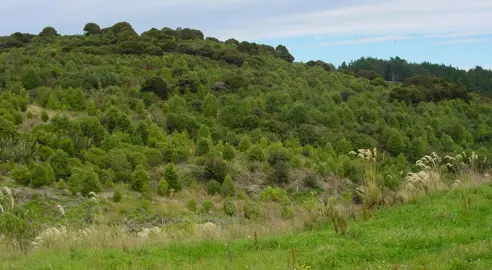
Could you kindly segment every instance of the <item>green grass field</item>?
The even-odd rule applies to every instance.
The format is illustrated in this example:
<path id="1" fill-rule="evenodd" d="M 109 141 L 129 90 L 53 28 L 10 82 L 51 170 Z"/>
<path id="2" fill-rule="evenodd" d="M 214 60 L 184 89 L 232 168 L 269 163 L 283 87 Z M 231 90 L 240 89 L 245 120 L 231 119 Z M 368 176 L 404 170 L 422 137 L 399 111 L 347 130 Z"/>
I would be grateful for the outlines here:
<path id="1" fill-rule="evenodd" d="M 1 262 L 2 269 L 292 269 L 293 250 L 298 269 L 492 269 L 492 185 L 473 188 L 453 190 L 436 195 L 422 198 L 415 203 L 374 211 L 372 217 L 351 222 L 346 236 L 336 235 L 330 224 L 315 230 L 256 239 L 251 238 L 230 242 L 230 258 L 225 243 L 216 241 L 192 243 L 177 243 L 169 245 L 149 245 L 139 248 L 130 249 L 126 254 L 122 248 L 109 249 L 39 250 L 35 253 Z M 471 206 L 465 207 L 465 201 L 469 201 Z"/>

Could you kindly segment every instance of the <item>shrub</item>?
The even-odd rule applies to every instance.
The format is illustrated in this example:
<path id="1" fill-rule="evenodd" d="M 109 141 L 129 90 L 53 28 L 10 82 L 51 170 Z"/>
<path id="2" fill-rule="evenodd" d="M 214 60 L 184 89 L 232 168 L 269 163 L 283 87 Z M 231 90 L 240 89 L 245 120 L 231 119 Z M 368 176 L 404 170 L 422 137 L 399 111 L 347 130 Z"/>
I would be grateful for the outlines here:
<path id="1" fill-rule="evenodd" d="M 238 149 L 243 152 L 245 152 L 250 148 L 252 143 L 250 138 L 247 136 L 243 136 L 238 146 Z"/>
<path id="2" fill-rule="evenodd" d="M 179 153 L 175 146 L 172 144 L 168 143 L 161 147 L 160 150 L 162 154 L 163 158 L 163 160 L 166 162 L 177 162 Z"/>
<path id="3" fill-rule="evenodd" d="M 211 143 L 209 139 L 204 137 L 200 137 L 198 140 L 196 147 L 196 154 L 199 156 L 205 155 L 205 154 L 209 153 L 211 147 Z"/>
<path id="4" fill-rule="evenodd" d="M 9 173 L 12 179 L 23 185 L 28 185 L 30 180 L 30 172 L 28 167 L 24 165 L 20 164 L 15 164 L 13 168 Z"/>
<path id="5" fill-rule="evenodd" d="M 49 159 L 51 165 L 57 178 L 62 177 L 66 177 L 70 175 L 69 160 L 69 155 L 64 151 L 59 149 L 55 151 L 55 152 Z"/>
<path id="6" fill-rule="evenodd" d="M 94 171 L 93 167 L 89 165 L 86 165 L 82 167 L 74 167 L 68 184 L 70 189 L 73 194 L 80 192 L 85 196 L 87 196 L 91 192 L 99 193 L 102 189 L 101 182 L 100 184 L 98 174 Z"/>
<path id="7" fill-rule="evenodd" d="M 49 117 L 46 111 L 42 111 L 41 114 L 41 118 L 43 122 L 47 122 L 49 119 Z"/>
<path id="8" fill-rule="evenodd" d="M 161 179 L 161 182 L 160 180 L 159 185 L 158 194 L 162 196 L 167 196 L 168 194 L 169 189 L 169 185 L 167 181 L 165 179 Z"/>
<path id="9" fill-rule="evenodd" d="M 237 210 L 236 208 L 235 201 L 231 198 L 227 198 L 224 202 L 224 211 L 227 215 L 231 216 L 235 215 Z"/>
<path id="10" fill-rule="evenodd" d="M 249 161 L 256 161 L 263 162 L 265 159 L 265 155 L 262 148 L 258 145 L 255 145 L 248 150 L 247 155 Z"/>
<path id="11" fill-rule="evenodd" d="M 197 210 L 197 204 L 195 200 L 196 199 L 192 199 L 188 201 L 187 204 L 187 208 L 192 212 L 196 212 Z"/>
<path id="12" fill-rule="evenodd" d="M 110 188 L 112 188 L 114 185 L 114 180 L 116 175 L 114 171 L 110 168 L 111 169 L 105 169 L 101 170 L 99 174 L 101 184 L 102 183 L 104 183 L 104 186 Z"/>
<path id="13" fill-rule="evenodd" d="M 29 119 L 32 119 L 33 117 L 32 112 L 29 111 L 26 116 L 28 120 Z"/>
<path id="14" fill-rule="evenodd" d="M 273 201 L 281 203 L 282 205 L 286 205 L 290 203 L 290 200 L 286 191 L 282 189 L 278 188 L 273 188 L 269 186 L 269 187 L 264 190 L 260 195 L 260 199 L 263 201 Z"/>
<path id="15" fill-rule="evenodd" d="M 132 188 L 137 191 L 142 192 L 143 190 L 144 185 L 148 183 L 150 179 L 149 175 L 147 171 L 143 165 L 138 165 L 135 170 L 132 174 Z"/>
<path id="16" fill-rule="evenodd" d="M 227 174 L 228 170 L 228 167 L 224 160 L 213 157 L 211 157 L 206 159 L 205 166 L 205 171 L 207 179 L 218 179 L 222 182 Z"/>
<path id="17" fill-rule="evenodd" d="M 97 110 L 94 100 L 91 99 L 88 104 L 87 107 L 87 112 L 89 116 L 95 116 L 97 112 Z"/>
<path id="18" fill-rule="evenodd" d="M 162 161 L 162 155 L 160 151 L 152 148 L 145 151 L 145 155 L 150 166 L 155 166 L 159 165 Z"/>
<path id="19" fill-rule="evenodd" d="M 245 204 L 244 209 L 244 214 L 246 218 L 250 219 L 254 219 L 259 217 L 260 215 L 260 207 L 257 202 L 253 202 L 249 201 Z"/>
<path id="20" fill-rule="evenodd" d="M 219 194 L 221 191 L 221 185 L 218 181 L 214 180 L 209 180 L 208 185 L 207 183 L 207 188 L 208 194 L 213 195 Z"/>
<path id="21" fill-rule="evenodd" d="M 15 238 L 19 239 L 25 235 L 28 230 L 32 227 L 27 220 L 17 215 L 7 212 L 1 215 L 0 222 L 0 230 L 2 234 L 11 239 Z"/>
<path id="22" fill-rule="evenodd" d="M 290 206 L 285 206 L 283 207 L 282 208 L 282 217 L 285 218 L 289 218 L 293 216 L 294 214 L 294 208 Z"/>
<path id="23" fill-rule="evenodd" d="M 282 147 L 271 150 L 270 152 L 267 160 L 270 165 L 270 166 L 274 166 L 279 163 L 281 162 L 286 163 L 288 163 L 291 157 L 291 156 L 286 148 Z"/>
<path id="24" fill-rule="evenodd" d="M 204 213 L 209 213 L 214 207 L 214 205 L 212 201 L 208 200 L 207 200 L 203 202 L 202 207 Z"/>
<path id="25" fill-rule="evenodd" d="M 234 159 L 235 155 L 235 151 L 233 146 L 231 144 L 227 143 L 225 144 L 223 151 L 223 157 L 224 159 L 229 161 L 233 159 Z"/>
<path id="26" fill-rule="evenodd" d="M 54 182 L 55 182 L 55 175 L 53 169 L 48 161 L 44 163 L 41 163 L 36 165 L 31 169 L 30 176 L 30 182 L 31 186 L 35 188 L 39 188 L 43 186 L 48 185 Z"/>
<path id="27" fill-rule="evenodd" d="M 273 167 L 273 169 L 268 176 L 271 182 L 279 184 L 285 184 L 289 182 L 289 173 L 290 167 L 288 162 L 278 161 Z"/>
<path id="28" fill-rule="evenodd" d="M 230 175 L 227 175 L 224 180 L 222 184 L 222 189 L 221 189 L 223 197 L 233 197 L 235 194 L 235 188 Z"/>
<path id="29" fill-rule="evenodd" d="M 167 182 L 169 184 L 169 188 L 174 190 L 175 191 L 179 191 L 182 189 L 182 185 L 179 178 L 177 171 L 174 165 L 175 164 L 169 164 L 165 167 L 164 172 L 164 178 Z"/>
<path id="30" fill-rule="evenodd" d="M 121 188 L 116 188 L 115 190 L 112 198 L 113 202 L 120 202 L 122 198 L 122 192 Z"/>
<path id="31" fill-rule="evenodd" d="M 66 188 L 66 181 L 65 183 L 64 179 L 60 179 L 57 184 L 56 187 L 57 189 L 61 190 L 65 190 Z"/>
<path id="32" fill-rule="evenodd" d="M 310 188 L 318 188 L 318 184 L 319 178 L 317 174 L 313 172 L 308 172 L 306 176 L 304 177 L 303 181 L 305 186 L 309 187 Z"/>

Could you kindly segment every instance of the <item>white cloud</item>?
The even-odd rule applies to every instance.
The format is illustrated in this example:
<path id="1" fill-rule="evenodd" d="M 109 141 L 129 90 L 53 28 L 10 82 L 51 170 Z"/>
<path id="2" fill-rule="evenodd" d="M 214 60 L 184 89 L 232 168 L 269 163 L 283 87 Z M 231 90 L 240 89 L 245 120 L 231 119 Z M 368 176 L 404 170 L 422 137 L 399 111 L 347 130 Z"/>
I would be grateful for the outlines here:
<path id="1" fill-rule="evenodd" d="M 492 31 L 487 30 L 485 31 L 481 30 L 483 31 L 465 31 L 461 32 L 443 33 L 425 35 L 421 36 L 424 38 L 459 38 L 468 37 L 483 36 L 492 34 Z"/>
<path id="2" fill-rule="evenodd" d="M 482 42 L 489 41 L 492 39 L 488 38 L 462 38 L 460 39 L 453 39 L 439 42 L 436 44 L 464 44 Z"/>
<path id="3" fill-rule="evenodd" d="M 225 29 L 220 35 L 227 36 L 233 35 L 243 39 L 256 39 L 278 37 L 285 37 L 343 35 L 402 35 L 419 34 L 424 35 L 452 33 L 461 33 L 473 31 L 480 32 L 489 31 L 492 24 L 492 0 L 416 0 L 412 1 L 404 0 L 384 0 L 370 3 L 342 7 L 314 12 L 308 12 L 298 15 L 284 16 L 280 15 L 272 18 L 263 18 L 236 29 Z"/>
<path id="4" fill-rule="evenodd" d="M 362 44 L 375 43 L 391 41 L 406 40 L 413 38 L 411 37 L 413 36 L 399 36 L 389 35 L 391 36 L 386 36 L 372 37 L 357 39 L 347 40 L 335 41 L 331 41 L 317 44 L 316 46 L 328 46 L 347 45 L 355 45 Z"/>

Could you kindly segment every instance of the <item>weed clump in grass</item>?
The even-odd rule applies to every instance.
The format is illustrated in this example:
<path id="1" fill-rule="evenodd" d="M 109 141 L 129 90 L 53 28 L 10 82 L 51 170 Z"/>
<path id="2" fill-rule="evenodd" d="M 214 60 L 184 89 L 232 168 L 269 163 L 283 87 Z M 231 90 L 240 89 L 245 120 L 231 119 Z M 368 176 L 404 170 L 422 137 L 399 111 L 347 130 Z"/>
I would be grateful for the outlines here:
<path id="1" fill-rule="evenodd" d="M 57 189 L 61 190 L 65 190 L 67 186 L 64 180 L 65 179 L 60 179 L 57 184 L 57 186 L 56 184 Z"/>
<path id="2" fill-rule="evenodd" d="M 273 201 L 281 203 L 279 204 L 285 205 L 290 204 L 290 200 L 286 191 L 282 189 L 278 188 L 274 188 L 270 186 L 264 190 L 260 195 L 260 200 L 265 201 Z"/>
<path id="3" fill-rule="evenodd" d="M 121 201 L 122 197 L 122 191 L 120 187 L 116 188 L 115 190 L 112 198 L 113 202 L 117 202 L 116 203 Z"/>
<path id="4" fill-rule="evenodd" d="M 207 200 L 202 203 L 202 209 L 204 213 L 209 213 L 214 207 L 214 205 L 212 201 L 208 200 Z"/>
<path id="5" fill-rule="evenodd" d="M 195 199 L 192 199 L 187 202 L 187 206 L 188 210 L 190 210 L 192 212 L 196 212 L 197 210 L 197 204 Z"/>

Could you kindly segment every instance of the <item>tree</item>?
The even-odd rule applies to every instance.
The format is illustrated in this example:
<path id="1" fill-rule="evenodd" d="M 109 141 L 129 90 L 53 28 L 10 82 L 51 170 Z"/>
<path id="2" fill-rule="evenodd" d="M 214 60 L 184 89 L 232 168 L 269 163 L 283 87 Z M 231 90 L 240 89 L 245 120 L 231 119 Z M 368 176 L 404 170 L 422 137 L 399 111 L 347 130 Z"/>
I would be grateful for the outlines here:
<path id="1" fill-rule="evenodd" d="M 119 110 L 115 107 L 111 106 L 105 113 L 102 119 L 101 120 L 102 124 L 105 125 L 106 129 L 110 132 L 117 131 L 115 130 L 124 131 L 128 131 L 129 128 L 131 124 L 131 122 L 128 116 L 124 113 Z"/>
<path id="2" fill-rule="evenodd" d="M 207 178 L 210 179 L 218 179 L 222 182 L 227 174 L 228 172 L 228 167 L 226 163 L 221 159 L 214 157 L 209 157 L 205 162 L 205 173 Z"/>
<path id="3" fill-rule="evenodd" d="M 290 53 L 286 47 L 282 45 L 278 45 L 276 48 L 276 52 L 278 57 L 290 63 L 292 63 L 295 59 Z"/>
<path id="4" fill-rule="evenodd" d="M 43 122 L 47 122 L 49 119 L 49 117 L 46 111 L 42 110 L 44 111 L 41 111 L 41 118 Z"/>
<path id="5" fill-rule="evenodd" d="M 339 155 L 348 155 L 349 152 L 354 150 L 353 149 L 352 144 L 344 137 L 339 140 L 336 145 L 336 153 Z"/>
<path id="6" fill-rule="evenodd" d="M 222 184 L 222 195 L 225 197 L 231 197 L 235 195 L 235 188 L 232 179 L 230 175 L 226 175 L 226 176 Z"/>
<path id="7" fill-rule="evenodd" d="M 132 27 L 128 22 L 119 22 L 115 24 L 111 27 L 111 28 L 115 34 L 118 34 L 126 30 L 130 31 L 131 32 L 136 33 Z"/>
<path id="8" fill-rule="evenodd" d="M 427 154 L 428 143 L 427 140 L 423 137 L 419 137 L 411 143 L 409 157 L 410 155 L 410 160 L 414 162 L 418 160 Z"/>
<path id="9" fill-rule="evenodd" d="M 132 174 L 132 188 L 137 191 L 141 192 L 143 191 L 143 187 L 149 183 L 150 177 L 147 171 L 143 165 L 138 165 Z"/>
<path id="10" fill-rule="evenodd" d="M 161 179 L 161 181 L 159 183 L 159 187 L 158 191 L 159 195 L 163 196 L 167 196 L 168 194 L 169 189 L 169 185 L 167 181 L 165 179 Z"/>
<path id="11" fill-rule="evenodd" d="M 83 32 L 84 30 L 84 34 L 88 36 L 89 35 L 93 35 L 102 33 L 101 32 L 101 28 L 95 23 L 87 23 L 84 27 Z"/>
<path id="12" fill-rule="evenodd" d="M 238 146 L 238 149 L 243 152 L 246 152 L 250 148 L 252 143 L 250 138 L 248 138 L 250 137 L 246 135 L 242 137 Z"/>
<path id="13" fill-rule="evenodd" d="M 230 161 L 234 158 L 235 154 L 235 150 L 233 146 L 229 143 L 226 143 L 223 150 L 223 158 L 226 160 Z"/>
<path id="14" fill-rule="evenodd" d="M 387 139 L 386 146 L 386 150 L 392 154 L 392 155 L 396 156 L 399 154 L 404 152 L 405 148 L 405 144 L 402 136 L 399 131 L 395 129 L 391 129 L 389 132 Z"/>
<path id="15" fill-rule="evenodd" d="M 147 78 L 141 89 L 142 92 L 152 92 L 154 93 L 162 99 L 167 99 L 171 91 L 166 81 L 159 77 L 153 76 L 155 77 Z"/>
<path id="16" fill-rule="evenodd" d="M 257 161 L 261 162 L 265 161 L 265 155 L 262 148 L 258 145 L 255 145 L 249 149 L 247 153 L 248 160 L 251 161 Z"/>
<path id="17" fill-rule="evenodd" d="M 164 170 L 164 178 L 167 182 L 169 184 L 169 188 L 174 190 L 175 191 L 179 191 L 182 189 L 182 185 L 179 178 L 178 173 L 174 165 L 175 164 L 169 164 L 167 165 Z"/>
<path id="18" fill-rule="evenodd" d="M 209 153 L 209 152 L 211 148 L 211 143 L 209 139 L 207 138 L 202 138 L 204 137 L 200 138 L 199 137 L 196 147 L 196 153 L 198 156 L 202 156 Z"/>
<path id="19" fill-rule="evenodd" d="M 92 99 L 90 99 L 87 105 L 87 112 L 89 116 L 95 116 L 97 112 L 97 108 L 94 100 Z"/>
<path id="20" fill-rule="evenodd" d="M 35 67 L 31 66 L 28 66 L 24 71 L 22 78 L 22 82 L 25 88 L 28 90 L 34 89 L 40 85 L 40 79 L 38 75 L 38 71 Z"/>
<path id="21" fill-rule="evenodd" d="M 209 93 L 205 96 L 203 108 L 204 115 L 208 117 L 216 117 L 218 110 L 218 106 L 217 101 L 215 95 Z"/>
<path id="22" fill-rule="evenodd" d="M 200 128 L 198 132 L 198 139 L 202 138 L 211 139 L 211 136 L 210 129 L 206 126 L 202 124 L 201 126 L 200 124 Z"/>
<path id="23" fill-rule="evenodd" d="M 49 27 L 45 27 L 39 34 L 40 37 L 53 37 L 58 36 L 58 34 L 56 30 L 52 27 L 48 26 Z"/>

